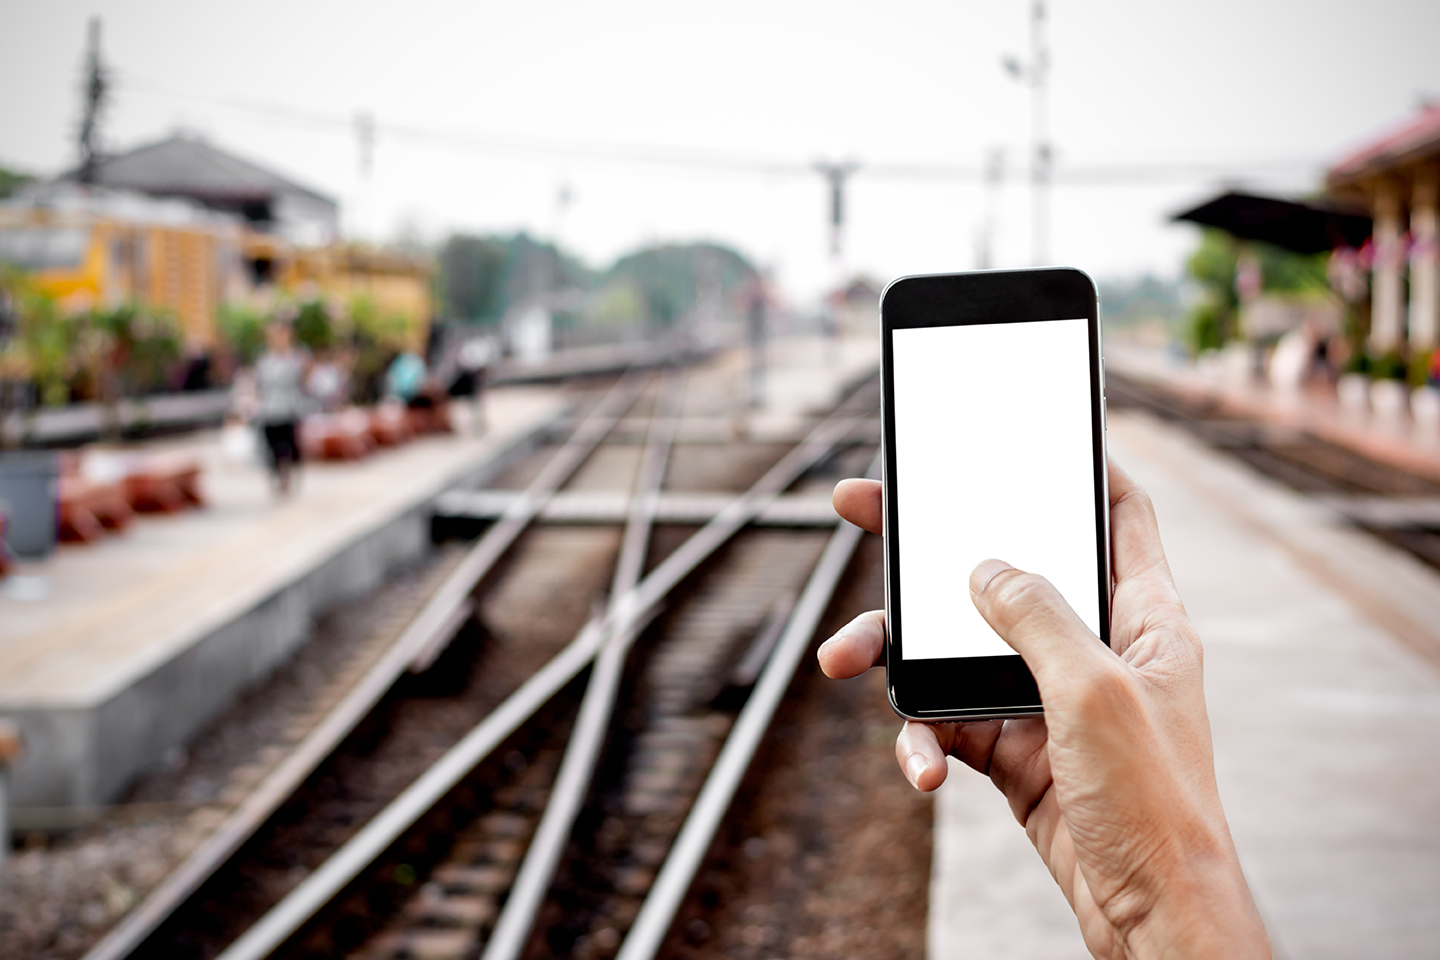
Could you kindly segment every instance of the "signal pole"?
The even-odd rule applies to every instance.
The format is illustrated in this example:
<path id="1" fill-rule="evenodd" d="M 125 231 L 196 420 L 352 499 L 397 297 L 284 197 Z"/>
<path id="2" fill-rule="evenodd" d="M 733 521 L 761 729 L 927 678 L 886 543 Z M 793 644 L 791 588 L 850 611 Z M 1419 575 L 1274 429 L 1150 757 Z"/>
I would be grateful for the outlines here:
<path id="1" fill-rule="evenodd" d="M 101 22 L 99 16 L 92 16 L 88 24 L 88 39 L 85 65 L 84 96 L 84 110 L 78 140 L 80 157 L 79 182 L 92 185 L 95 181 L 102 152 L 99 131 L 100 116 L 108 98 L 109 80 L 100 58 Z"/>
<path id="2" fill-rule="evenodd" d="M 835 163 L 821 161 L 815 163 L 814 168 L 828 183 L 830 190 L 830 290 L 826 292 L 822 301 L 822 321 L 825 335 L 831 343 L 832 360 L 838 346 L 839 324 L 838 305 L 830 301 L 831 294 L 842 295 L 846 279 L 843 256 L 843 231 L 845 216 L 844 192 L 848 179 L 860 167 L 856 161 L 846 161 Z"/>
<path id="3" fill-rule="evenodd" d="M 1044 34 L 1046 16 L 1044 0 L 1031 0 L 1030 55 L 1028 63 L 1022 63 L 1014 56 L 1004 56 L 1002 63 L 1013 78 L 1028 83 L 1031 89 L 1032 151 L 1031 181 L 1032 211 L 1032 260 L 1035 265 L 1043 265 L 1049 261 L 1049 198 L 1053 153 L 1048 137 L 1048 117 L 1047 86 L 1050 63 L 1049 51 Z"/>
<path id="4" fill-rule="evenodd" d="M 859 167 L 855 160 L 836 163 L 821 161 L 815 163 L 814 167 L 828 182 L 831 194 L 830 215 L 830 254 L 832 261 L 840 261 L 842 253 L 844 214 L 844 192 L 847 180 Z"/>

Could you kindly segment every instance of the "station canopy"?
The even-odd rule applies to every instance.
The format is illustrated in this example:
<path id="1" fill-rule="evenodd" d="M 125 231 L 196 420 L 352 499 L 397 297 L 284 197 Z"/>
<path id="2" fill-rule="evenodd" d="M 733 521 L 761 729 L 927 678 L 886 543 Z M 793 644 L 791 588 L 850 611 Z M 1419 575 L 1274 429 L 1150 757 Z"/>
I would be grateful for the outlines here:
<path id="1" fill-rule="evenodd" d="M 1326 252 L 1342 247 L 1360 247 L 1372 233 L 1372 220 L 1367 214 L 1321 202 L 1302 202 L 1229 191 L 1194 208 L 1174 215 L 1171 219 L 1217 228 L 1238 238 L 1265 242 L 1297 253 L 1308 254 Z"/>

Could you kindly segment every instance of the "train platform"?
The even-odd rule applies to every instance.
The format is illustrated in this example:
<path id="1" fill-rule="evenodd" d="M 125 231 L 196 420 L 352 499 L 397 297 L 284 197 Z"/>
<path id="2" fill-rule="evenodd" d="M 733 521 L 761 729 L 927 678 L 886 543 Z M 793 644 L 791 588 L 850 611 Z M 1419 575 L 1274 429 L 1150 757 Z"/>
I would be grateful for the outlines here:
<path id="1" fill-rule="evenodd" d="M 1407 388 L 1392 382 L 1367 391 L 1367 381 L 1357 377 L 1350 383 L 1341 382 L 1339 392 L 1328 389 L 1280 388 L 1253 377 L 1249 363 L 1218 363 L 1203 371 L 1191 365 L 1174 365 L 1163 352 L 1128 343 L 1106 343 L 1107 370 L 1161 386 L 1190 398 L 1215 403 L 1222 411 L 1267 423 L 1279 429 L 1302 432 L 1396 468 L 1440 483 L 1440 410 L 1428 394 L 1422 401 L 1410 402 Z M 1237 353 L 1223 359 L 1248 361 L 1247 357 Z"/>
<path id="2" fill-rule="evenodd" d="M 21 830 L 81 823 L 198 731 L 235 694 L 270 672 L 305 641 L 318 614 L 368 591 L 427 551 L 436 499 L 449 488 L 479 486 L 535 436 L 566 423 L 570 405 L 562 388 L 514 385 L 486 391 L 487 433 L 425 437 L 354 463 L 305 465 L 295 494 L 277 501 L 262 468 L 226 460 L 218 431 L 146 443 L 132 449 L 186 453 L 202 462 L 205 509 L 138 520 L 122 533 L 82 547 L 63 547 L 45 562 L 19 564 L 0 598 L 0 716 L 18 723 L 27 748 L 10 775 L 14 825 Z M 689 370 L 684 417 L 703 427 L 714 419 L 733 423 L 726 436 L 785 435 L 836 403 L 845 389 L 875 372 L 879 350 L 871 337 L 830 342 L 808 337 L 776 339 L 766 351 L 764 387 L 758 406 L 750 403 L 750 359 L 744 351 L 722 351 Z"/>
<path id="3" fill-rule="evenodd" d="M 1222 797 L 1248 879 L 1280 958 L 1400 958 L 1433 956 L 1440 934 L 1440 694 L 1440 573 L 1349 525 L 1325 505 L 1292 492 L 1145 413 L 1112 412 L 1109 418 L 1110 450 L 1152 494 L 1180 592 L 1205 642 L 1207 693 Z M 978 957 L 1065 960 L 1087 957 L 1074 916 L 997 790 L 952 760 L 952 775 L 937 794 L 929 940 L 932 960 Z"/>
<path id="4" fill-rule="evenodd" d="M 424 437 L 356 463 L 307 463 L 291 496 L 277 500 L 261 465 L 226 459 L 218 430 L 126 448 L 180 452 L 201 462 L 205 508 L 138 520 L 122 533 L 85 546 L 62 546 L 46 561 L 19 564 L 0 599 L 0 715 L 18 723 L 27 749 L 10 776 L 16 828 L 62 825 L 116 797 L 132 779 L 198 730 L 236 692 L 266 674 L 307 638 L 316 615 L 367 590 L 429 549 L 429 503 L 457 482 L 478 482 L 565 413 L 566 396 L 555 387 L 504 387 L 486 393 L 487 432 Z"/>

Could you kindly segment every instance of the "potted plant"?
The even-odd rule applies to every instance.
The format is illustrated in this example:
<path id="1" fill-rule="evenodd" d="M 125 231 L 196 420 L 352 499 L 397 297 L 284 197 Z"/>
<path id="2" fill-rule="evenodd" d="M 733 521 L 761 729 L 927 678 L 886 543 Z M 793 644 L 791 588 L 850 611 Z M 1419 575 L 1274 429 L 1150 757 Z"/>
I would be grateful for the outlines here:
<path id="1" fill-rule="evenodd" d="M 1370 391 L 1370 401 L 1377 417 L 1385 421 L 1393 423 L 1406 417 L 1409 412 L 1409 389 L 1406 382 L 1407 366 L 1403 357 L 1397 351 L 1390 351 L 1375 359 L 1372 364 L 1372 381 Z"/>
<path id="2" fill-rule="evenodd" d="M 1409 372 L 1410 396 L 1410 406 L 1418 437 L 1426 441 L 1440 440 L 1440 390 L 1433 367 L 1437 357 L 1437 350 L 1420 351 L 1412 356 Z"/>
<path id="3" fill-rule="evenodd" d="M 1364 419 L 1369 413 L 1370 365 L 1370 357 L 1362 350 L 1357 349 L 1352 352 L 1336 384 L 1337 396 L 1342 413 L 1357 419 Z"/>

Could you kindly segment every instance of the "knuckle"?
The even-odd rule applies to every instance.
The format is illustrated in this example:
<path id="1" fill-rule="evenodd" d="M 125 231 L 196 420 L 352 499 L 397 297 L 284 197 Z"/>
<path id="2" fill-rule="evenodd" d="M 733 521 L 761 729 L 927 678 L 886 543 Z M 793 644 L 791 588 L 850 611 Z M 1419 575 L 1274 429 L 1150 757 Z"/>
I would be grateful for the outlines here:
<path id="1" fill-rule="evenodd" d="M 1116 506 L 1123 504 L 1132 505 L 1143 513 L 1154 514 L 1154 506 L 1152 498 L 1145 489 L 1136 484 L 1117 500 Z"/>
<path id="2" fill-rule="evenodd" d="M 1008 621 L 1017 622 L 1036 610 L 1049 608 L 1057 598 L 1058 594 L 1048 580 L 1037 574 L 1016 570 L 1004 572 L 996 577 L 995 589 L 985 591 L 991 600 L 991 609 Z"/>
<path id="3" fill-rule="evenodd" d="M 1077 679 L 1072 688 L 1077 710 L 1087 719 L 1108 721 L 1134 714 L 1140 707 L 1140 691 L 1134 678 L 1118 660 L 1087 672 L 1085 676 Z"/>

